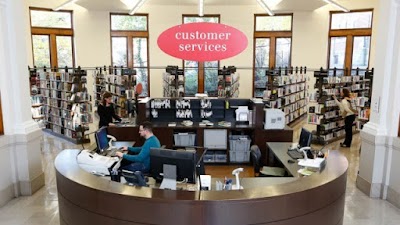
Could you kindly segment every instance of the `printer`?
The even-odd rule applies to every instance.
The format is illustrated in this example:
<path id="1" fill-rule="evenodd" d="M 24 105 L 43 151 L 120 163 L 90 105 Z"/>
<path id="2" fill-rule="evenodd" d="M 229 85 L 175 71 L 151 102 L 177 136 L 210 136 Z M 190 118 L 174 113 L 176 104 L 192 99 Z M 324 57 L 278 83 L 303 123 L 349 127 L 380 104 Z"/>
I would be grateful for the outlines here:
<path id="1" fill-rule="evenodd" d="M 115 162 L 119 161 L 118 157 L 111 157 L 103 156 L 91 151 L 87 150 L 83 150 L 78 154 L 77 159 L 77 161 L 80 167 L 84 170 L 91 173 L 98 175 L 110 175 L 110 171 L 109 171 Z"/>

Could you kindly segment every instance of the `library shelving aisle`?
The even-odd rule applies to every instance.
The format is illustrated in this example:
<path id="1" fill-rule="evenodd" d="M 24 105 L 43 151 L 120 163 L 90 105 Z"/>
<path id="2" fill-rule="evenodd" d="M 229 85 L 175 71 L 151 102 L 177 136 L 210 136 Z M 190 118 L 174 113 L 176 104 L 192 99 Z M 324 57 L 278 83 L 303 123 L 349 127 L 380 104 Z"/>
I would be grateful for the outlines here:
<path id="1" fill-rule="evenodd" d="M 373 70 L 364 69 L 357 69 L 351 70 L 350 76 L 342 76 L 348 71 L 337 69 L 329 69 L 325 70 L 321 68 L 319 71 L 315 71 L 314 75 L 316 79 L 315 88 L 318 90 L 314 93 L 310 94 L 309 98 L 308 117 L 307 116 L 308 123 L 316 125 L 316 130 L 313 138 L 315 143 L 329 143 L 344 138 L 345 134 L 344 125 L 344 119 L 340 115 L 339 109 L 332 97 L 333 95 L 340 96 L 340 89 L 347 88 L 352 92 L 352 106 L 358 110 L 358 115 L 354 124 L 355 132 L 362 129 L 362 125 L 368 121 L 368 113 L 370 104 L 372 84 Z"/>
<path id="2" fill-rule="evenodd" d="M 86 143 L 91 141 L 84 132 L 89 129 L 89 124 L 93 122 L 92 115 L 91 116 L 92 109 L 91 100 L 86 87 L 87 81 L 87 74 L 85 70 L 81 70 L 78 66 L 78 68 L 60 68 L 63 72 L 46 71 L 46 67 L 42 71 L 37 73 L 39 84 L 39 92 L 41 93 L 43 100 L 45 129 L 43 130 L 75 143 Z"/>

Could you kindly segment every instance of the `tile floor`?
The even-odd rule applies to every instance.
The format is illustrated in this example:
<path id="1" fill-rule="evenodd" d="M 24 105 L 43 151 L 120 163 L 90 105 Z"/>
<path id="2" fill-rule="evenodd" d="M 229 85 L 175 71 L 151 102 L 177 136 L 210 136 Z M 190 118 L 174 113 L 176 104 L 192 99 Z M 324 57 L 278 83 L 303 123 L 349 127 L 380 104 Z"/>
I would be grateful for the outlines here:
<path id="1" fill-rule="evenodd" d="M 46 179 L 45 181 L 46 185 L 32 196 L 26 197 L 20 197 L 12 200 L 0 209 L 0 225 L 58 225 L 59 223 L 56 180 L 55 182 L 54 159 L 58 153 L 64 149 L 81 148 L 81 147 L 54 137 L 45 133 L 43 137 L 42 146 L 42 155 L 43 167 Z M 355 181 L 358 169 L 360 141 L 359 135 L 356 134 L 351 148 L 340 148 L 340 151 L 346 156 L 349 161 L 348 180 L 347 185 L 344 221 L 343 225 L 400 225 L 400 210 L 388 202 L 380 199 L 371 199 L 358 190 L 355 186 Z M 335 142 L 324 148 L 329 149 L 339 149 L 339 142 Z M 298 139 L 300 129 L 303 124 L 299 124 L 295 129 L 295 140 Z M 308 127 L 308 125 L 303 126 Z"/>

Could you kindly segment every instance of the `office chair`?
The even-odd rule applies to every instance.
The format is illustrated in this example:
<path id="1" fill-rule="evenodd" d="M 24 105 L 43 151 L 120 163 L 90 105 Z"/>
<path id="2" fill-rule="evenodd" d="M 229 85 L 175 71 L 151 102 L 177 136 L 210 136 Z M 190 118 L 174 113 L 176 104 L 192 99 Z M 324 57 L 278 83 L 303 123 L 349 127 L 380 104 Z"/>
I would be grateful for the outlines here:
<path id="1" fill-rule="evenodd" d="M 253 145 L 250 149 L 250 153 L 253 166 L 254 170 L 255 176 L 260 177 L 286 176 L 285 175 L 285 169 L 278 167 L 276 167 L 262 166 L 261 159 L 261 152 L 258 146 L 257 145 Z"/>

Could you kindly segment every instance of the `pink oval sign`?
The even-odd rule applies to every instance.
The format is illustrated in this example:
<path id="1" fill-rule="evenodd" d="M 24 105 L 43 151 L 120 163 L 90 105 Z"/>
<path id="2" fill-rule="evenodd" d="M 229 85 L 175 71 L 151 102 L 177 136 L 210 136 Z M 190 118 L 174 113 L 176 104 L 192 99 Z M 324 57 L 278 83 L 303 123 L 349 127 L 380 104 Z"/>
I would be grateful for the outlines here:
<path id="1" fill-rule="evenodd" d="M 178 25 L 165 30 L 158 38 L 157 43 L 161 50 L 174 57 L 186 60 L 199 61 L 215 61 L 232 57 L 240 53 L 247 47 L 248 41 L 244 33 L 235 28 L 223 24 L 211 23 L 190 23 L 186 24 Z"/>

